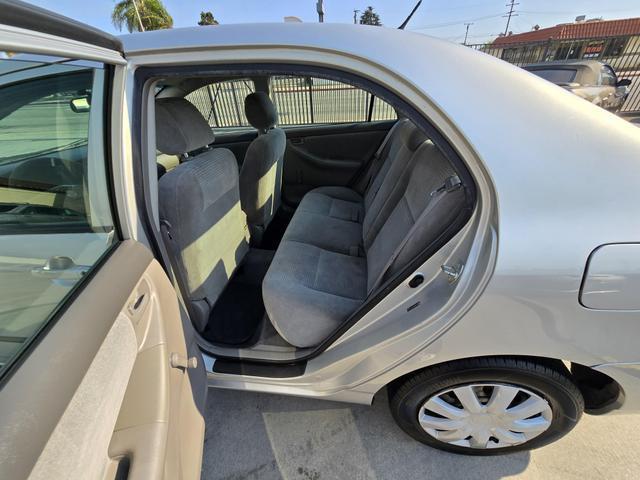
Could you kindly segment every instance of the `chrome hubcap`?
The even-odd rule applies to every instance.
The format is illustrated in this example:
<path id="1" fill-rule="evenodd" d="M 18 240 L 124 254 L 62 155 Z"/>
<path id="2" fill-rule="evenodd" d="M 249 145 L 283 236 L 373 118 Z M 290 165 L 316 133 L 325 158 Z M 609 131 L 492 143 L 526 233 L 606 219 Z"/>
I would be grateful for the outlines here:
<path id="1" fill-rule="evenodd" d="M 443 442 L 464 447 L 481 449 L 510 447 L 524 443 L 538 436 L 549 428 L 552 418 L 552 411 L 548 402 L 538 395 L 524 388 L 513 385 L 484 383 L 456 387 L 439 393 L 429 398 L 421 407 L 418 414 L 418 420 L 423 429 L 431 436 Z"/>

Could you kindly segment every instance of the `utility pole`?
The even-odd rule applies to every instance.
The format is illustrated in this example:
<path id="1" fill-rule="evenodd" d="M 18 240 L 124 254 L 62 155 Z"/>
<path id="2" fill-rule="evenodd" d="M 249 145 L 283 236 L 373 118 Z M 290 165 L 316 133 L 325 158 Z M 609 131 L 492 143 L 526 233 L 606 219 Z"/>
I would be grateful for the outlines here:
<path id="1" fill-rule="evenodd" d="M 323 0 L 317 0 L 317 4 L 316 5 L 319 21 L 321 23 L 325 22 L 324 21 L 324 9 Z"/>
<path id="2" fill-rule="evenodd" d="M 463 44 L 464 45 L 466 46 L 467 45 L 467 41 L 469 29 L 470 26 L 474 24 L 471 22 L 469 23 L 465 23 L 466 29 L 465 36 Z"/>
<path id="3" fill-rule="evenodd" d="M 520 5 L 514 0 L 510 0 L 510 3 L 505 5 L 509 8 L 509 12 L 505 15 L 503 17 L 507 18 L 507 21 L 504 34 L 506 36 L 508 32 L 509 27 L 512 16 L 518 16 L 518 14 L 514 12 L 515 6 Z"/>
<path id="4" fill-rule="evenodd" d="M 354 12 L 353 19 L 353 23 L 356 24 L 357 24 L 357 15 L 360 11 L 361 10 L 354 9 L 353 12 Z"/>

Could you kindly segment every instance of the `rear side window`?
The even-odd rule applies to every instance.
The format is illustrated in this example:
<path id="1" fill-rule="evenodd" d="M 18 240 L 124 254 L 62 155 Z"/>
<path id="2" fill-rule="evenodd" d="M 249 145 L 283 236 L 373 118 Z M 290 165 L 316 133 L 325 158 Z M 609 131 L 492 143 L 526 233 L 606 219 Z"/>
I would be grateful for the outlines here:
<path id="1" fill-rule="evenodd" d="M 617 83 L 615 74 L 613 73 L 612 69 L 606 66 L 603 66 L 601 70 L 601 81 L 602 85 L 607 86 L 616 86 Z"/>
<path id="2" fill-rule="evenodd" d="M 573 82 L 577 74 L 577 69 L 535 69 L 530 72 L 551 82 L 556 83 L 569 83 Z"/>
<path id="3" fill-rule="evenodd" d="M 110 248 L 117 242 L 108 194 L 105 160 L 105 140 L 104 133 L 106 72 L 102 64 L 36 56 L 16 55 L 0 62 L 0 373 L 11 363 L 42 328 Z"/>
<path id="4" fill-rule="evenodd" d="M 397 119 L 397 114 L 392 106 L 365 90 L 342 82 L 322 78 L 306 76 L 275 76 L 271 78 L 270 93 L 279 113 L 279 126 L 288 126 L 324 124 L 356 123 L 389 120 Z"/>
<path id="5" fill-rule="evenodd" d="M 251 93 L 255 91 L 253 81 L 248 79 L 234 79 L 208 84 L 188 94 L 185 98 L 197 108 L 212 128 L 234 130 L 253 130 L 246 117 L 244 110 L 244 99 Z"/>

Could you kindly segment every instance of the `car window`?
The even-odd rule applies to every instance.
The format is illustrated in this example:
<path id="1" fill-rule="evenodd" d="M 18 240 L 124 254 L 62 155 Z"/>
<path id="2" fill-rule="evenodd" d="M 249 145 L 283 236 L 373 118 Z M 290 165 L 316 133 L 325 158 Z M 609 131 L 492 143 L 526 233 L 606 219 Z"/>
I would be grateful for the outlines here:
<path id="1" fill-rule="evenodd" d="M 351 123 L 390 120 L 396 119 L 397 115 L 394 108 L 383 100 L 360 88 L 338 81 L 321 78 L 305 76 L 276 76 L 271 78 L 270 87 L 271 97 L 275 104 L 279 114 L 279 126 Z"/>
<path id="2" fill-rule="evenodd" d="M 575 78 L 577 73 L 577 69 L 550 69 L 533 69 L 529 71 L 534 74 L 551 82 L 556 83 L 569 83 L 573 82 Z"/>
<path id="3" fill-rule="evenodd" d="M 235 79 L 208 84 L 189 93 L 185 98 L 197 108 L 212 128 L 230 130 L 253 130 L 246 117 L 244 109 L 244 101 L 247 95 L 255 91 L 254 82 L 249 79 Z"/>
<path id="4" fill-rule="evenodd" d="M 46 61 L 22 60 L 21 54 L 0 61 L 0 375 L 42 329 L 108 250 L 117 242 L 108 195 L 104 152 L 105 70 L 102 64 L 58 59 L 53 63 Z"/>
<path id="5" fill-rule="evenodd" d="M 605 86 L 616 86 L 617 81 L 614 73 L 611 68 L 607 67 L 608 66 L 603 66 L 601 70 L 601 84 Z"/>

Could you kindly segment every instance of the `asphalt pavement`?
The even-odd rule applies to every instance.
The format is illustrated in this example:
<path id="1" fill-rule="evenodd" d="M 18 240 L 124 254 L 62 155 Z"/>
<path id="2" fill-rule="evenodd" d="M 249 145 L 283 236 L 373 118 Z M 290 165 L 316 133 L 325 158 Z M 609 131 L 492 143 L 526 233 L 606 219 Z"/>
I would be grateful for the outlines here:
<path id="1" fill-rule="evenodd" d="M 396 426 L 388 410 L 386 394 L 379 395 L 371 407 L 275 395 L 210 389 L 206 415 L 207 426 L 202 476 L 203 480 L 277 479 L 294 480 L 353 479 L 397 479 L 401 480 L 462 479 L 496 480 L 504 478 L 549 480 L 640 479 L 640 416 L 607 415 L 596 417 L 585 415 L 575 429 L 558 442 L 534 451 L 494 457 L 474 457 L 455 455 L 433 449 L 414 441 Z"/>

